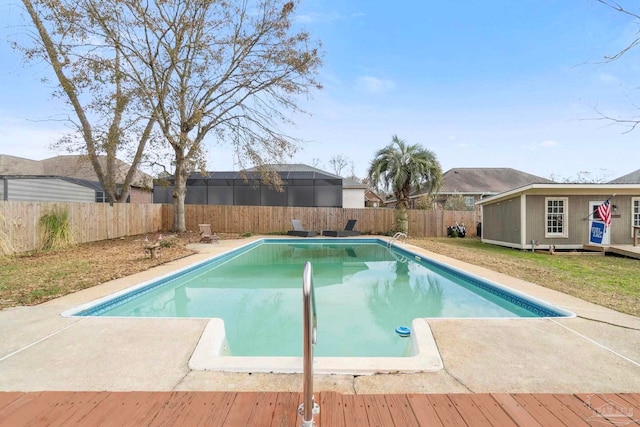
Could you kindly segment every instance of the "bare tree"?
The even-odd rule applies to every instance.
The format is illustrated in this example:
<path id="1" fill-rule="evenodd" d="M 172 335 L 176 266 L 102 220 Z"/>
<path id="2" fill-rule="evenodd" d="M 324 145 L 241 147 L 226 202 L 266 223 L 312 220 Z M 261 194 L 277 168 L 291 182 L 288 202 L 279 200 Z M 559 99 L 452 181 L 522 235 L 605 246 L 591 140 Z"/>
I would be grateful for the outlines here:
<path id="1" fill-rule="evenodd" d="M 341 155 L 337 155 L 332 157 L 329 161 L 335 175 L 342 176 L 342 171 L 349 166 L 350 162 L 352 164 L 348 158 Z"/>
<path id="2" fill-rule="evenodd" d="M 575 177 L 565 177 L 553 174 L 549 178 L 553 181 L 565 183 L 603 183 L 607 182 L 611 178 L 612 172 L 606 169 L 599 169 L 597 172 L 583 171 L 578 172 Z"/>
<path id="3" fill-rule="evenodd" d="M 33 43 L 28 46 L 14 42 L 13 46 L 22 52 L 27 60 L 43 61 L 49 64 L 58 83 L 54 95 L 64 100 L 74 112 L 65 119 L 73 131 L 57 143 L 71 152 L 85 152 L 110 202 L 123 202 L 127 199 L 146 145 L 151 139 L 155 121 L 152 117 L 141 115 L 137 87 L 131 79 L 127 79 L 122 56 L 113 44 L 95 34 L 95 21 L 103 18 L 87 11 L 81 3 L 67 1 L 23 0 L 23 5 L 33 25 L 30 34 Z M 117 161 L 118 154 L 127 151 L 131 154 L 127 158 L 131 168 L 123 171 Z M 117 181 L 124 171 L 125 177 L 121 188 L 117 189 Z M 106 157 L 106 162 L 100 163 L 101 156 Z"/>
<path id="4" fill-rule="evenodd" d="M 624 133 L 632 132 L 640 123 L 640 118 L 631 118 L 613 117 L 605 114 L 596 109 L 601 119 L 607 120 L 621 125 L 627 127 L 627 129 Z M 616 1 L 610 0 L 595 0 L 600 3 L 635 20 L 640 24 L 640 12 L 634 12 L 627 8 L 626 8 Z M 638 46 L 640 45 L 640 32 L 636 32 L 636 36 L 626 46 L 616 53 L 612 55 L 608 55 L 604 57 L 605 62 L 610 62 L 615 61 L 627 54 Z"/>
<path id="5" fill-rule="evenodd" d="M 596 0 L 596 1 L 621 13 L 629 16 L 637 20 L 640 20 L 640 12 L 633 12 L 623 7 L 622 5 L 615 1 L 609 0 Z M 621 50 L 616 54 L 604 57 L 607 60 L 613 60 L 617 59 L 625 54 L 640 44 L 640 34 L 638 34 L 625 48 Z"/>
<path id="6" fill-rule="evenodd" d="M 282 131 L 282 126 L 292 123 L 291 114 L 302 112 L 298 105 L 299 95 L 308 95 L 312 89 L 322 87 L 314 80 L 321 63 L 318 44 L 312 41 L 306 32 L 293 29 L 292 20 L 295 1 L 263 0 L 232 2 L 208 0 L 151 1 L 129 0 L 83 0 L 94 15 L 110 17 L 97 22 L 102 26 L 103 36 L 116 46 L 131 71 L 128 77 L 135 80 L 163 135 L 174 154 L 174 231 L 185 231 L 184 206 L 187 176 L 203 164 L 206 137 L 213 134 L 215 142 L 233 145 L 237 163 L 242 167 L 249 163 L 260 166 L 292 155 L 300 141 Z M 263 177 L 273 179 L 275 174 L 263 168 Z"/>

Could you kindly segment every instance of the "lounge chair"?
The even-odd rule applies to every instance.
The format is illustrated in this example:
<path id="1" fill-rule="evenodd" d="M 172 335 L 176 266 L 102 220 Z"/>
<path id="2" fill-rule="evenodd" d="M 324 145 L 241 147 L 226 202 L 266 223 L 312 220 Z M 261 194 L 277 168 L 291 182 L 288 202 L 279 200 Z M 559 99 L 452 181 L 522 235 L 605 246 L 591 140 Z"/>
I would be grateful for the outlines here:
<path id="1" fill-rule="evenodd" d="M 294 230 L 290 230 L 286 233 L 289 235 L 303 237 L 313 237 L 317 235 L 317 232 L 313 230 L 305 230 L 300 221 L 301 220 L 293 219 L 291 221 Z"/>
<path id="2" fill-rule="evenodd" d="M 354 219 L 350 219 L 345 226 L 344 230 L 323 230 L 321 235 L 333 237 L 337 237 L 356 236 L 361 234 L 360 231 L 353 230 L 357 221 Z"/>
<path id="3" fill-rule="evenodd" d="M 200 242 L 209 243 L 218 243 L 219 241 L 217 234 L 211 232 L 211 228 L 210 224 L 199 224 L 200 232 Z"/>

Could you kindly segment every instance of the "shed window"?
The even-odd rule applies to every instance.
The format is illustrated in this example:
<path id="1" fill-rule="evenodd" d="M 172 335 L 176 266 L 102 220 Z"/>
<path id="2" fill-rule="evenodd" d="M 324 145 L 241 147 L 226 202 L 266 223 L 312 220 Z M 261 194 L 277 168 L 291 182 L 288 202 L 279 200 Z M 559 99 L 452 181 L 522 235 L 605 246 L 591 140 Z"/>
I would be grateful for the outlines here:
<path id="1" fill-rule="evenodd" d="M 635 226 L 640 226 L 640 197 L 636 197 L 632 198 L 632 225 Z"/>
<path id="2" fill-rule="evenodd" d="M 545 198 L 546 210 L 546 228 L 545 237 L 568 237 L 567 217 L 568 205 L 568 198 Z"/>

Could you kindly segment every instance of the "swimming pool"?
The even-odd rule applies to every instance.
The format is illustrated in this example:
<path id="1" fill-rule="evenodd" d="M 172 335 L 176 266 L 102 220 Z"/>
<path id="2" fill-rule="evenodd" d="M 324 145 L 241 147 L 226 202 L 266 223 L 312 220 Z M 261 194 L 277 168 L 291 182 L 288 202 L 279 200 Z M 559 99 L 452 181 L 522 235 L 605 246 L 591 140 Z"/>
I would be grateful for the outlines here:
<path id="1" fill-rule="evenodd" d="M 213 355 L 236 364 L 245 359 L 297 359 L 302 353 L 301 281 L 303 264 L 309 259 L 313 264 L 316 301 L 318 308 L 318 341 L 315 352 L 318 357 L 326 360 L 350 358 L 357 359 L 414 359 L 422 354 L 430 360 L 429 365 L 441 365 L 441 361 L 432 361 L 435 347 L 425 318 L 549 317 L 570 316 L 567 312 L 395 246 L 388 247 L 386 241 L 379 239 L 262 239 L 212 259 L 81 308 L 70 314 L 76 316 L 147 317 L 183 317 L 216 318 L 209 323 L 192 359 L 192 365 L 211 366 L 208 361 Z M 411 326 L 413 334 L 408 339 L 394 332 L 398 326 Z"/>

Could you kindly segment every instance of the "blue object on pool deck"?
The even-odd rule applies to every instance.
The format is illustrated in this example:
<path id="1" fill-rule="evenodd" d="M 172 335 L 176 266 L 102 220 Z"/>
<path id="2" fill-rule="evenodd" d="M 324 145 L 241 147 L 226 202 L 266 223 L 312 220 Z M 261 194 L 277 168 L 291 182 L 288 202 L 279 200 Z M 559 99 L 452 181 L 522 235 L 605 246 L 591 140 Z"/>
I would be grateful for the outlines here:
<path id="1" fill-rule="evenodd" d="M 411 332 L 410 328 L 409 328 L 405 326 L 401 326 L 396 328 L 395 332 L 402 337 L 407 337 L 409 336 Z"/>

